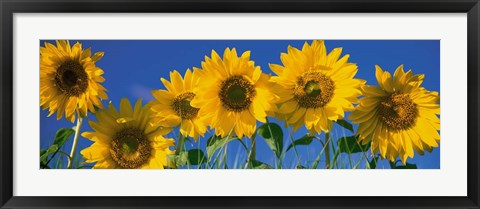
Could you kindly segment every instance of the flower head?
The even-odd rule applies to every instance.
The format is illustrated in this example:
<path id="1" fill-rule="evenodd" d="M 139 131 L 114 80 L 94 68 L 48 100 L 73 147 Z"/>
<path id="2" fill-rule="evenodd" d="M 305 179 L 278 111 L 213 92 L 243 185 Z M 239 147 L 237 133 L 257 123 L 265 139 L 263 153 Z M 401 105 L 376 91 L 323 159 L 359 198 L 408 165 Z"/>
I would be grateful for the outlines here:
<path id="1" fill-rule="evenodd" d="M 234 132 L 238 137 L 248 136 L 252 136 L 256 128 L 256 121 L 266 122 L 267 114 L 272 114 L 275 109 L 274 103 L 279 98 L 271 92 L 271 84 L 269 81 L 269 75 L 262 73 L 260 66 L 255 66 L 253 61 L 250 60 L 250 52 L 246 51 L 239 58 L 234 47 L 231 51 L 228 47 L 224 52 L 222 59 L 213 49 L 212 51 L 211 58 L 205 57 L 205 62 L 202 62 L 202 69 L 194 68 L 196 74 L 197 72 L 200 78 L 196 89 L 197 95 L 191 102 L 192 106 L 199 108 L 202 115 L 206 115 L 211 125 L 215 130 L 216 135 L 226 136 Z"/>
<path id="2" fill-rule="evenodd" d="M 170 82 L 161 77 L 161 79 L 167 90 L 153 90 L 152 93 L 156 100 L 152 102 L 153 117 L 152 122 L 153 125 L 159 125 L 167 127 L 173 127 L 180 126 L 181 135 L 193 137 L 196 141 L 200 135 L 203 136 L 207 129 L 205 121 L 199 113 L 200 108 L 192 107 L 189 103 L 197 96 L 193 89 L 198 84 L 199 80 L 198 76 L 188 69 L 185 74 L 184 78 L 176 71 L 170 72 Z"/>
<path id="3" fill-rule="evenodd" d="M 170 131 L 170 129 L 156 126 L 151 126 L 150 121 L 151 113 L 149 105 L 142 106 L 142 101 L 138 100 L 133 109 L 128 99 L 123 98 L 120 104 L 120 112 L 110 103 L 108 108 L 100 111 L 96 113 L 97 122 L 93 121 L 89 121 L 90 126 L 95 132 L 83 132 L 82 136 L 89 139 L 94 142 L 91 146 L 81 151 L 82 156 L 85 158 L 87 163 L 95 163 L 94 168 L 124 168 L 128 169 L 143 168 L 152 168 L 163 169 L 167 165 L 167 156 L 175 153 L 169 149 L 174 145 L 174 140 L 162 137 Z"/>
<path id="4" fill-rule="evenodd" d="M 88 110 L 94 114 L 97 108 L 102 108 L 101 99 L 107 99 L 106 89 L 100 83 L 105 80 L 101 75 L 105 72 L 94 64 L 103 57 L 103 52 L 97 52 L 92 57 L 90 48 L 83 50 L 82 45 L 78 42 L 71 47 L 69 41 L 58 40 L 55 45 L 46 42 L 44 47 L 40 47 L 40 104 L 43 109 L 49 108 L 49 117 L 57 111 L 57 120 L 61 119 L 64 114 L 66 119 L 72 122 L 75 120 L 75 112 L 77 111 L 83 116 L 87 115 Z"/>
<path id="5" fill-rule="evenodd" d="M 437 147 L 440 137 L 438 130 L 440 130 L 440 120 L 438 116 L 440 113 L 439 96 L 438 92 L 429 91 L 420 86 L 425 78 L 423 74 L 414 75 L 412 71 L 404 72 L 402 64 L 396 70 L 392 78 L 391 74 L 387 71 L 383 71 L 379 66 L 376 66 L 376 76 L 379 86 L 365 86 L 361 89 L 366 97 L 360 99 L 359 104 L 350 116 L 353 123 L 360 124 L 356 134 L 359 135 L 359 140 L 364 143 L 372 142 L 372 151 L 375 153 L 380 151 L 381 156 L 393 162 L 399 155 L 402 162 L 405 163 L 408 157 L 413 158 L 415 149 L 420 154 L 424 154 L 424 150 L 431 151 L 433 147 Z"/>
<path id="6" fill-rule="evenodd" d="M 323 131 L 328 132 L 331 126 L 331 121 L 335 121 L 344 117 L 344 112 L 353 110 L 353 103 L 357 102 L 357 97 L 361 95 L 360 87 L 364 84 L 363 80 L 353 78 L 357 71 L 357 65 L 348 62 L 349 54 L 339 58 L 342 52 L 342 48 L 335 48 L 328 55 L 323 41 L 314 40 L 311 45 L 306 42 L 301 50 L 290 46 L 288 48 L 288 53 L 281 53 L 281 59 L 283 66 L 275 64 L 270 64 L 270 67 L 275 74 L 271 79 L 276 85 L 273 91 L 281 98 L 278 102 L 279 108 L 276 114 L 281 120 L 285 120 L 286 125 L 293 125 L 294 131 L 304 125 L 308 130 L 317 132 L 319 133 Z"/>

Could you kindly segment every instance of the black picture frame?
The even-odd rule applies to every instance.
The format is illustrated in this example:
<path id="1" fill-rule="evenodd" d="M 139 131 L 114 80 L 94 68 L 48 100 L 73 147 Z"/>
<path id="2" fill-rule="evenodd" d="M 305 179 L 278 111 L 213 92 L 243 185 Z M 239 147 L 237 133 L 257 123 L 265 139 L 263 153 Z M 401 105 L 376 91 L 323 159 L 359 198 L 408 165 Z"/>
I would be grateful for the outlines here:
<path id="1" fill-rule="evenodd" d="M 0 113 L 1 122 L 0 131 L 0 208 L 148 208 L 479 208 L 479 134 L 480 128 L 478 123 L 479 115 L 479 83 L 480 79 L 479 68 L 480 53 L 479 40 L 480 5 L 478 0 L 410 0 L 406 1 L 396 0 L 282 0 L 235 0 L 231 1 L 211 0 L 91 0 L 87 1 L 29 0 L 0 0 L 1 18 L 1 36 Z M 467 197 L 360 197 L 233 197 L 74 197 L 29 197 L 13 196 L 13 128 L 13 79 L 13 13 L 93 13 L 190 13 L 212 12 L 245 13 L 256 13 L 260 12 L 273 13 L 285 12 L 306 13 L 402 13 L 467 13 L 468 23 L 468 140 L 468 177 Z M 455 179 L 445 179 L 445 181 L 455 181 Z"/>

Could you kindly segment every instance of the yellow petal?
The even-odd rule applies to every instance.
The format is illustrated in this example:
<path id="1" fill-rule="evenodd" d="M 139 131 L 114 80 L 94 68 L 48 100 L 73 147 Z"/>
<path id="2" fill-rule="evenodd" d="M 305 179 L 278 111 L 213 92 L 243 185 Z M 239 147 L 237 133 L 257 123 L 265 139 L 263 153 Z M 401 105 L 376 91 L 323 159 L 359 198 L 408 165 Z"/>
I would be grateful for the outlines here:
<path id="1" fill-rule="evenodd" d="M 104 52 L 96 52 L 91 59 L 92 59 L 92 61 L 96 62 L 101 59 L 104 55 Z"/>
<path id="2" fill-rule="evenodd" d="M 175 70 L 176 71 L 170 72 L 170 76 L 171 82 L 173 86 L 176 90 L 178 93 L 184 92 L 184 88 L 183 81 L 182 77 L 179 72 Z"/>
<path id="3" fill-rule="evenodd" d="M 294 100 L 292 100 L 282 104 L 278 110 L 279 113 L 286 114 L 290 113 L 296 110 L 297 108 L 297 106 L 298 102 Z"/>
<path id="4" fill-rule="evenodd" d="M 124 117 L 129 117 L 133 116 L 133 110 L 131 104 L 128 99 L 124 98 L 122 98 L 120 104 L 120 114 Z"/>

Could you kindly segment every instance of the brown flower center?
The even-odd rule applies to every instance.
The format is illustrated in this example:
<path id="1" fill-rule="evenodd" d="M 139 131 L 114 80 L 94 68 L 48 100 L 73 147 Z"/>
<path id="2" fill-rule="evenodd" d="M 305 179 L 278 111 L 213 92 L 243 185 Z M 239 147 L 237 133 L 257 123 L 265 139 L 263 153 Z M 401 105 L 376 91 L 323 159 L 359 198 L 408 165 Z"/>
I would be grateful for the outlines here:
<path id="1" fill-rule="evenodd" d="M 117 163 L 120 167 L 129 169 L 138 168 L 147 163 L 152 153 L 152 149 L 149 140 L 143 132 L 137 128 L 125 128 L 115 134 L 111 143 L 110 153 L 112 157 Z"/>
<path id="2" fill-rule="evenodd" d="M 249 107 L 256 95 L 255 87 L 251 84 L 252 83 L 240 75 L 232 76 L 225 80 L 221 83 L 220 88 L 219 96 L 222 104 L 227 110 L 236 112 L 240 112 L 249 108 Z"/>
<path id="3" fill-rule="evenodd" d="M 383 121 L 390 129 L 395 130 L 403 130 L 407 129 L 411 127 L 415 124 L 416 119 L 418 115 L 418 110 L 416 106 L 407 94 L 399 93 L 394 93 L 390 95 L 385 97 L 380 104 L 379 113 L 380 117 Z"/>
<path id="4" fill-rule="evenodd" d="M 195 94 L 191 92 L 185 92 L 175 97 L 173 101 L 172 106 L 173 108 L 182 119 L 193 119 L 197 116 L 199 109 L 199 108 L 192 107 L 190 104 L 191 100 L 195 97 Z"/>
<path id="5" fill-rule="evenodd" d="M 333 98 L 335 86 L 333 81 L 327 76 L 319 72 L 307 72 L 298 78 L 294 91 L 294 97 L 302 108 L 318 108 L 323 107 Z"/>
<path id="6" fill-rule="evenodd" d="M 59 90 L 68 96 L 78 96 L 86 91 L 88 86 L 88 76 L 84 69 L 82 65 L 76 61 L 66 61 L 58 67 L 56 72 L 55 79 L 55 83 Z"/>

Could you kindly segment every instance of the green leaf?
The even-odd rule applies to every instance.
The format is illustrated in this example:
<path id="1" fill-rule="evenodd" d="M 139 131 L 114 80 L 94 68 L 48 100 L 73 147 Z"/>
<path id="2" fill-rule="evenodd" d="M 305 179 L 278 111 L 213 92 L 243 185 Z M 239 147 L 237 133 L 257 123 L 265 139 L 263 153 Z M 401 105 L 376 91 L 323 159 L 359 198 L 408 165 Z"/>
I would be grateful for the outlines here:
<path id="1" fill-rule="evenodd" d="M 168 155 L 167 158 L 167 166 L 165 167 L 170 168 L 177 168 L 178 164 L 177 166 L 177 156 L 175 155 Z"/>
<path id="2" fill-rule="evenodd" d="M 350 123 L 342 119 L 339 119 L 335 122 L 339 125 L 343 127 L 348 130 L 350 130 L 353 134 L 354 132 L 353 125 Z"/>
<path id="3" fill-rule="evenodd" d="M 177 168 L 181 166 L 187 165 L 188 157 L 188 152 L 186 151 L 182 151 L 177 155 L 172 155 L 168 157 L 167 158 L 167 162 L 169 166 L 173 168 Z"/>
<path id="4" fill-rule="evenodd" d="M 40 152 L 40 166 L 41 168 L 45 168 L 49 166 L 47 164 L 47 160 L 46 158 L 42 158 L 42 157 L 47 151 L 48 150 L 41 149 Z"/>
<path id="5" fill-rule="evenodd" d="M 199 149 L 191 149 L 193 150 L 188 150 L 188 159 L 190 164 L 193 165 L 199 165 L 207 162 L 207 160 L 203 151 Z"/>
<path id="6" fill-rule="evenodd" d="M 54 140 L 54 145 L 55 143 L 58 147 L 62 147 L 69 138 L 71 136 L 76 132 L 73 129 L 69 128 L 60 128 L 56 133 Z"/>
<path id="7" fill-rule="evenodd" d="M 40 162 L 46 162 L 47 159 L 49 155 L 50 155 L 57 152 L 59 147 L 58 146 L 54 144 L 55 145 L 50 146 L 40 157 Z"/>
<path id="8" fill-rule="evenodd" d="M 215 142 L 219 141 L 217 140 L 221 138 L 220 137 L 215 135 L 213 135 L 207 139 L 207 148 L 208 146 L 212 146 L 216 143 Z"/>
<path id="9" fill-rule="evenodd" d="M 54 158 L 58 151 L 68 140 L 75 132 L 73 129 L 69 128 L 60 128 L 56 133 L 53 141 L 53 145 L 51 146 L 46 150 L 41 150 L 40 157 L 40 162 L 41 168 L 47 168 L 50 161 L 50 160 Z M 49 159 L 47 158 L 51 155 L 53 156 Z"/>
<path id="10" fill-rule="evenodd" d="M 273 169 L 273 167 L 267 164 L 257 160 L 253 160 L 252 159 L 251 164 L 254 170 L 255 169 Z"/>
<path id="11" fill-rule="evenodd" d="M 406 165 L 402 165 L 398 166 L 392 163 L 391 165 L 393 165 L 392 168 L 393 169 L 417 169 L 417 165 L 416 164 L 412 164 L 406 163 Z"/>
<path id="12" fill-rule="evenodd" d="M 47 150 L 41 149 L 40 152 L 40 156 L 41 156 L 47 152 Z"/>
<path id="13" fill-rule="evenodd" d="M 238 139 L 235 137 L 227 137 L 221 138 L 218 136 L 211 136 L 207 141 L 207 148 L 206 146 L 207 155 L 210 157 L 212 157 L 216 150 L 217 150 L 224 146 L 228 143 L 232 141 Z"/>
<path id="14" fill-rule="evenodd" d="M 358 137 L 354 136 L 351 136 L 347 137 L 343 137 L 337 140 L 339 141 L 337 142 L 339 151 L 343 153 L 355 153 L 367 151 L 370 147 L 370 142 L 366 143 L 368 144 L 363 145 L 359 142 L 358 141 Z"/>
<path id="15" fill-rule="evenodd" d="M 266 123 L 261 126 L 257 129 L 257 133 L 264 138 L 267 144 L 279 159 L 281 155 L 283 148 L 283 133 L 282 128 L 278 125 L 274 123 Z"/>
<path id="16" fill-rule="evenodd" d="M 312 140 L 313 142 L 314 136 L 307 134 L 305 136 L 301 137 L 302 138 L 295 140 L 292 144 L 291 143 L 288 147 L 286 151 L 287 151 L 294 147 L 294 146 L 303 145 L 307 145 L 311 144 Z"/>
<path id="17" fill-rule="evenodd" d="M 301 165 L 298 165 L 297 164 L 296 169 L 308 169 L 308 168 Z"/>

